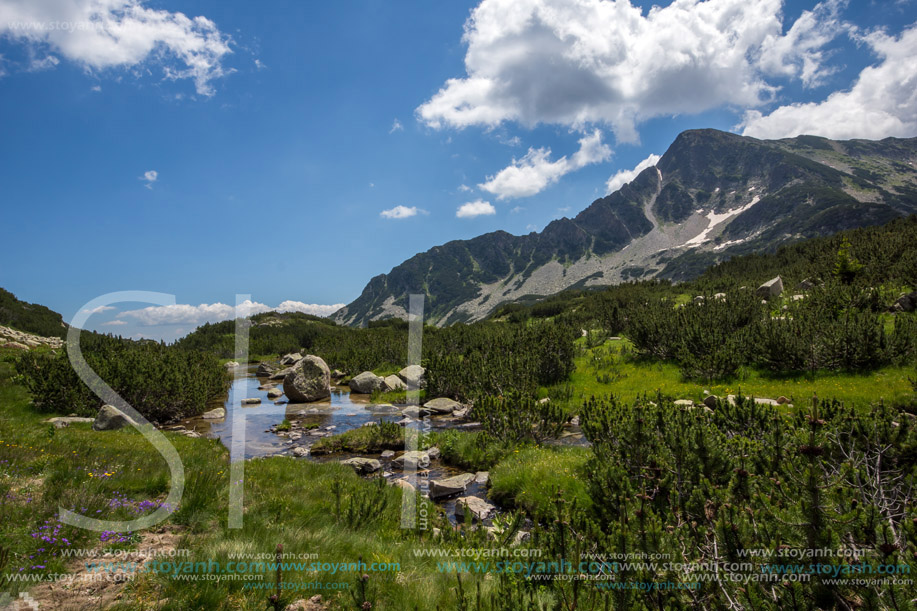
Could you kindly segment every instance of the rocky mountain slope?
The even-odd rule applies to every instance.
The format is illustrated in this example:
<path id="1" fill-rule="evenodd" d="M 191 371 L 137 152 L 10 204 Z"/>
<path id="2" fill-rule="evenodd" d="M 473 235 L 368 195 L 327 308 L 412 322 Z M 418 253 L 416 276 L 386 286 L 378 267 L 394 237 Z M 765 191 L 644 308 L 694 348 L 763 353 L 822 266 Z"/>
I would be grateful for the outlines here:
<path id="1" fill-rule="evenodd" d="M 427 296 L 426 318 L 437 325 L 481 319 L 501 303 L 533 295 L 549 295 L 568 288 L 608 285 L 628 280 L 658 276 L 680 281 L 695 276 L 712 263 L 736 254 L 773 250 L 782 244 L 857 227 L 884 223 L 898 216 L 917 212 L 917 139 L 901 139 L 836 141 L 810 136 L 773 141 L 758 140 L 715 130 L 692 130 L 681 133 L 655 167 L 648 168 L 620 190 L 594 202 L 573 218 L 553 221 L 541 232 L 516 237 L 501 230 L 468 240 L 453 241 L 410 258 L 387 273 L 374 277 L 356 300 L 333 315 L 334 321 L 355 326 L 382 318 L 406 316 L 407 294 L 424 291 Z"/>

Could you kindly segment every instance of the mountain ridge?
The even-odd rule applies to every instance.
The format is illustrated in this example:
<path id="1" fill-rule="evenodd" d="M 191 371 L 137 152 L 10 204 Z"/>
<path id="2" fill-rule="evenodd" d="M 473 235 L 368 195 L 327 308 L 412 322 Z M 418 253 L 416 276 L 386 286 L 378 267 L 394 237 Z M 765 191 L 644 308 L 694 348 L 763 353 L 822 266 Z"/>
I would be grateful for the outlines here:
<path id="1" fill-rule="evenodd" d="M 502 303 L 527 295 L 549 295 L 571 287 L 605 286 L 627 280 L 659 276 L 680 281 L 694 276 L 708 265 L 737 254 L 773 249 L 782 244 L 861 226 L 881 224 L 901 215 L 917 212 L 917 138 L 835 141 L 810 135 L 780 140 L 760 140 L 711 129 L 682 131 L 656 165 L 646 169 L 619 190 L 594 201 L 572 218 L 555 219 L 541 231 L 518 236 L 499 230 L 467 240 L 454 240 L 417 254 L 391 270 L 370 280 L 360 297 L 331 316 L 338 323 L 360 326 L 386 317 L 406 317 L 407 295 L 416 291 L 427 294 L 427 321 L 440 325 L 479 320 Z"/>

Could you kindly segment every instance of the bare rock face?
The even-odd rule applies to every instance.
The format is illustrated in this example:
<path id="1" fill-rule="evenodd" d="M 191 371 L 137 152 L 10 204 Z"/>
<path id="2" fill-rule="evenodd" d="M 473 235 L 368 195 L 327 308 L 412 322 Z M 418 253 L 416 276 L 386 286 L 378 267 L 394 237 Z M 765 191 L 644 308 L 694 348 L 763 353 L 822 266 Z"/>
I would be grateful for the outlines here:
<path id="1" fill-rule="evenodd" d="M 291 403 L 313 402 L 330 396 L 330 371 L 324 360 L 314 355 L 308 355 L 299 360 L 283 380 L 283 391 Z"/>

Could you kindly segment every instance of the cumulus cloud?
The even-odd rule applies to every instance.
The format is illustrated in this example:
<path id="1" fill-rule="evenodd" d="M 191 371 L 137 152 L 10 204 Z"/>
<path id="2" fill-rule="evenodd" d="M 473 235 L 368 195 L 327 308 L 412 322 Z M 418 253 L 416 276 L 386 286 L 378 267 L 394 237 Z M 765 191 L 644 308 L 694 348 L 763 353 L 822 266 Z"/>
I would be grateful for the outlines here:
<path id="1" fill-rule="evenodd" d="M 113 306 L 100 306 L 90 309 L 85 309 L 80 312 L 85 313 L 92 315 L 98 314 L 107 311 L 115 310 L 116 308 Z"/>
<path id="2" fill-rule="evenodd" d="M 426 214 L 426 211 L 414 206 L 410 207 L 399 205 L 389 209 L 379 212 L 381 217 L 391 219 L 403 219 L 413 217 L 420 213 Z"/>
<path id="3" fill-rule="evenodd" d="M 784 36 L 770 36 L 765 39 L 761 48 L 760 66 L 767 73 L 788 77 L 799 76 L 805 87 L 813 87 L 822 83 L 825 78 L 836 70 L 825 64 L 826 58 L 825 46 L 829 43 L 841 32 L 848 30 L 849 26 L 840 19 L 840 11 L 847 5 L 847 0 L 826 0 L 810 11 L 804 11 Z"/>
<path id="4" fill-rule="evenodd" d="M 495 195 L 500 199 L 524 197 L 536 194 L 558 181 L 565 174 L 582 168 L 588 165 L 605 161 L 610 158 L 613 151 L 601 141 L 602 135 L 598 129 L 590 135 L 584 136 L 579 142 L 580 148 L 571 158 L 563 157 L 555 161 L 550 161 L 551 150 L 546 148 L 531 149 L 520 159 L 514 159 L 511 165 L 503 169 L 494 176 L 490 176 L 485 183 L 479 184 L 479 188 Z"/>
<path id="5" fill-rule="evenodd" d="M 139 179 L 145 182 L 145 188 L 152 189 L 153 184 L 157 181 L 158 177 L 158 172 L 154 170 L 150 170 L 145 172 Z"/>
<path id="6" fill-rule="evenodd" d="M 917 26 L 911 26 L 895 38 L 879 31 L 863 36 L 862 40 L 879 58 L 879 62 L 862 70 L 850 90 L 834 92 L 821 102 L 791 104 L 782 106 L 765 115 L 759 111 L 747 111 L 740 127 L 744 135 L 762 138 L 776 138 L 791 137 L 803 134 L 814 134 L 834 139 L 866 138 L 877 139 L 891 136 L 908 137 L 917 135 Z"/>
<path id="7" fill-rule="evenodd" d="M 464 203 L 456 210 L 456 217 L 461 218 L 472 218 L 480 216 L 495 215 L 496 211 L 492 204 L 483 200 L 475 200 L 475 201 Z"/>
<path id="8" fill-rule="evenodd" d="M 117 319 L 131 318 L 145 325 L 202 324 L 206 322 L 215 322 L 235 318 L 235 306 L 220 303 L 196 305 L 180 304 L 164 306 L 152 306 L 140 309 L 125 311 L 118 314 Z M 321 316 L 328 316 L 344 306 L 344 304 L 323 305 L 319 304 L 309 304 L 291 300 L 283 301 L 278 307 L 271 307 L 265 304 L 246 300 L 240 304 L 240 310 L 250 315 L 272 311 L 283 312 L 299 312 Z"/>
<path id="9" fill-rule="evenodd" d="M 141 65 L 160 65 L 165 79 L 192 79 L 199 95 L 210 96 L 214 93 L 212 81 L 228 73 L 221 63 L 231 51 L 231 39 L 222 33 L 212 21 L 202 16 L 190 18 L 182 13 L 145 7 L 145 0 L 0 0 L 0 34 L 36 49 L 51 49 L 64 58 L 80 65 L 89 72 L 117 68 L 129 68 Z"/>
<path id="10" fill-rule="evenodd" d="M 107 322 L 101 323 L 101 326 L 123 326 L 128 324 L 127 322 L 123 320 L 116 319 Z"/>
<path id="11" fill-rule="evenodd" d="M 608 179 L 606 186 L 606 195 L 610 194 L 620 189 L 621 187 L 635 179 L 642 171 L 657 164 L 662 157 L 655 154 L 651 154 L 631 170 L 620 170 Z"/>
<path id="12" fill-rule="evenodd" d="M 750 109 L 773 99 L 776 87 L 765 80 L 772 73 L 813 84 L 826 74 L 822 49 L 840 30 L 831 26 L 837 0 L 824 3 L 831 6 L 807 12 L 783 34 L 782 0 L 680 0 L 645 12 L 627 0 L 483 0 L 466 22 L 463 40 L 467 45 L 465 77 L 448 79 L 441 89 L 416 110 L 418 117 L 431 127 L 495 126 L 510 120 L 530 126 L 540 123 L 560 124 L 579 128 L 590 123 L 610 125 L 619 141 L 637 141 L 636 124 L 653 117 L 702 112 L 728 104 Z"/>

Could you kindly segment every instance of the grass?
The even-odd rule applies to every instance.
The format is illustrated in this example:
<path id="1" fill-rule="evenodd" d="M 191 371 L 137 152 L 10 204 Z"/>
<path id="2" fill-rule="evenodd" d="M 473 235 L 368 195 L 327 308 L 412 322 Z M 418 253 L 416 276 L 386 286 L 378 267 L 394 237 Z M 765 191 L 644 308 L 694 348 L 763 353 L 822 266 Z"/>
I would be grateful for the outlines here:
<path id="1" fill-rule="evenodd" d="M 512 451 L 513 446 L 505 441 L 493 438 L 482 432 L 466 432 L 454 430 L 448 430 L 434 433 L 432 443 L 440 449 L 443 461 L 450 465 L 472 471 L 486 471 L 498 463 L 501 459 Z"/>
<path id="2" fill-rule="evenodd" d="M 403 427 L 391 422 L 383 422 L 379 425 L 359 427 L 340 434 L 321 438 L 312 447 L 310 452 L 314 455 L 319 455 L 339 453 L 354 453 L 358 454 L 377 453 L 387 449 L 395 450 L 404 448 L 405 444 L 404 431 Z"/>
<path id="3" fill-rule="evenodd" d="M 280 457 L 245 462 L 243 529 L 228 528 L 229 451 L 217 441 L 165 433 L 183 459 L 186 481 L 182 503 L 167 521 L 184 533 L 178 546 L 191 552 L 182 562 L 220 562 L 223 568 L 238 553 L 271 555 L 280 543 L 285 554 L 316 554 L 305 564 L 293 565 L 283 572 L 283 582 L 342 584 L 343 590 L 283 592 L 281 609 L 293 600 L 321 593 L 334 609 L 355 608 L 351 593 L 365 572 L 367 599 L 375 610 L 451 608 L 455 603 L 456 578 L 437 569 L 438 556 L 417 554 L 420 549 L 493 546 L 480 531 L 473 536 L 453 535 L 446 541 L 432 542 L 432 527 L 449 530 L 441 510 L 420 499 L 418 518 L 424 529 L 406 530 L 400 528 L 402 489 L 359 478 L 348 466 Z M 95 433 L 87 423 L 56 430 L 42 421 L 51 415 L 32 412 L 27 391 L 14 383 L 10 363 L 0 362 L 0 516 L 0 545 L 9 553 L 0 555 L 2 589 L 16 596 L 25 582 L 7 582 L 5 575 L 62 573 L 67 570 L 60 548 L 136 547 L 137 535 L 120 534 L 102 541 L 99 533 L 58 525 L 58 504 L 92 516 L 125 519 L 136 516 L 139 504 L 165 498 L 170 484 L 168 468 L 161 456 L 133 429 Z M 244 581 L 184 581 L 163 573 L 141 573 L 127 586 L 115 608 L 126 610 L 157 608 L 170 610 L 265 609 L 272 590 L 247 589 Z M 333 570 L 329 564 L 312 567 L 307 563 L 356 563 L 361 557 L 364 563 L 395 563 L 399 570 L 379 571 L 349 567 Z M 495 586 L 482 576 L 464 575 L 463 586 L 488 593 Z M 368 426 L 350 434 L 350 439 L 373 434 Z M 272 584 L 274 571 L 254 571 Z M 39 539 L 46 532 L 52 543 Z"/>
<path id="4" fill-rule="evenodd" d="M 502 505 L 521 508 L 534 517 L 541 519 L 550 515 L 559 493 L 568 502 L 576 502 L 579 507 L 586 509 L 591 508 L 592 502 L 583 479 L 583 470 L 592 453 L 591 449 L 578 447 L 557 447 L 544 446 L 516 449 L 492 469 L 490 475 L 490 497 Z"/>
<path id="5" fill-rule="evenodd" d="M 582 350 L 575 360 L 576 368 L 567 387 L 571 387 L 575 390 L 564 398 L 573 407 L 578 407 L 584 399 L 594 395 L 614 394 L 630 400 L 645 393 L 653 394 L 657 391 L 679 398 L 698 400 L 703 399 L 705 390 L 720 396 L 739 393 L 775 399 L 780 396 L 787 396 L 793 403 L 808 400 L 815 394 L 822 398 L 833 398 L 863 406 L 881 401 L 894 405 L 906 405 L 913 402 L 914 390 L 907 377 L 915 375 L 913 367 L 886 367 L 867 373 L 819 372 L 813 377 L 806 375 L 778 377 L 746 367 L 742 378 L 724 382 L 702 383 L 683 381 L 678 364 L 637 358 L 630 351 L 631 343 L 625 339 L 604 342 L 602 348 L 608 351 L 609 357 L 603 361 L 595 362 L 596 349 L 587 348 L 582 340 L 577 340 Z M 542 389 L 547 395 L 555 397 L 563 393 L 563 387 Z"/>

